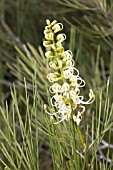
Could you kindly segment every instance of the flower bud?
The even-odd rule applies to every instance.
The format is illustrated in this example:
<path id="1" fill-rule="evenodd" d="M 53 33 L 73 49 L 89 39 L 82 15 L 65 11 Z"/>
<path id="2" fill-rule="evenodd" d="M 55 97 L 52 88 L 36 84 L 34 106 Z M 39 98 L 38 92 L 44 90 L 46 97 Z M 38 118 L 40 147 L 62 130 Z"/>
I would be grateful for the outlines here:
<path id="1" fill-rule="evenodd" d="M 57 22 L 55 19 L 51 24 L 52 27 L 54 25 L 58 23 Z"/>
<path id="2" fill-rule="evenodd" d="M 49 64 L 50 67 L 56 69 L 58 69 L 57 65 L 52 61 L 50 61 Z"/>
<path id="3" fill-rule="evenodd" d="M 45 47 L 51 47 L 52 45 L 50 41 L 44 41 L 43 44 Z"/>
<path id="4" fill-rule="evenodd" d="M 47 51 L 45 54 L 46 57 L 49 58 L 53 58 L 54 57 L 52 52 L 51 51 Z"/>
<path id="5" fill-rule="evenodd" d="M 54 39 L 54 35 L 51 31 L 51 33 L 45 34 L 45 39 L 48 40 L 53 40 Z"/>
<path id="6" fill-rule="evenodd" d="M 49 19 L 46 20 L 47 25 L 50 25 L 51 24 Z"/>

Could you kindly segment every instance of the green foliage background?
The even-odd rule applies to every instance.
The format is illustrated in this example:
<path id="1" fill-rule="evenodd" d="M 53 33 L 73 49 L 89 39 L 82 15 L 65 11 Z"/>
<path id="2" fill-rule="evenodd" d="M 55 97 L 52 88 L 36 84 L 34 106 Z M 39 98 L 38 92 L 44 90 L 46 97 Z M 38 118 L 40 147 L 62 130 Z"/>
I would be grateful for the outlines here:
<path id="1" fill-rule="evenodd" d="M 35 170 L 39 169 L 39 165 L 36 163 L 40 164 L 40 169 L 59 169 L 58 165 L 60 165 L 62 169 L 74 169 L 75 167 L 79 169 L 82 165 L 82 169 L 113 169 L 113 157 L 112 152 L 113 146 L 112 123 L 113 117 L 112 108 L 113 92 L 112 94 L 113 82 L 113 0 L 107 0 L 45 0 L 1 0 L 0 3 L 0 103 L 1 107 L 0 126 L 1 130 L 0 141 L 1 145 L 0 157 L 1 161 L 0 166 L 1 170 L 2 170 L 6 167 L 7 170 L 14 169 L 25 170 L 30 169 Z M 44 55 L 45 50 L 42 45 L 43 41 L 43 32 L 46 19 L 54 20 L 55 19 L 64 24 L 64 32 L 67 37 L 64 48 L 72 50 L 74 59 L 76 64 L 75 66 L 79 69 L 81 77 L 83 77 L 86 82 L 87 86 L 82 92 L 87 99 L 88 88 L 92 88 L 96 95 L 96 101 L 89 107 L 87 107 L 86 115 L 84 119 L 84 125 L 81 125 L 81 128 L 85 141 L 89 143 L 88 146 L 90 146 L 91 142 L 94 143 L 92 150 L 85 153 L 83 165 L 82 163 L 82 158 L 78 158 L 76 154 L 74 155 L 79 163 L 76 167 L 73 163 L 73 158 L 68 151 L 70 152 L 70 146 L 67 145 L 71 142 L 71 137 L 67 142 L 66 135 L 69 137 L 67 124 L 64 122 L 64 134 L 60 134 L 60 128 L 63 128 L 61 124 L 59 127 L 54 127 L 48 117 L 42 114 L 44 112 L 42 107 L 44 103 L 48 103 L 49 99 L 49 95 L 47 91 L 49 84 L 46 78 L 48 69 L 47 62 Z M 36 160 L 34 154 L 35 148 L 38 148 L 36 153 L 37 155 Z M 64 162 L 68 158 L 71 160 L 69 164 Z M 15 159 L 15 152 L 13 149 L 14 145 L 17 153 Z M 109 86 L 106 85 L 110 76 L 110 82 Z M 20 161 L 20 156 L 23 156 L 24 161 Z M 3 154 L 8 152 L 10 156 Z M 16 84 L 14 89 L 13 81 Z M 53 147 L 55 146 L 59 149 L 57 150 Z M 62 144 L 62 138 L 65 139 Z M 65 147 L 63 147 L 63 143 L 65 143 Z M 34 158 L 30 160 L 31 156 Z M 105 149 L 99 149 L 103 147 Z"/>

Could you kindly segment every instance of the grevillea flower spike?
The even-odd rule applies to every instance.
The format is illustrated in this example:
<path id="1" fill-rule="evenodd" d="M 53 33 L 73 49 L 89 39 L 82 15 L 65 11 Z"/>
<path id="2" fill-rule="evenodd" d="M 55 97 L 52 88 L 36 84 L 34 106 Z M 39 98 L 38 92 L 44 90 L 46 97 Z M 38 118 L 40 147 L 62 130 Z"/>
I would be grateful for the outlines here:
<path id="1" fill-rule="evenodd" d="M 72 56 L 72 52 L 69 50 L 65 51 L 62 42 L 66 39 L 66 35 L 64 34 L 58 33 L 63 29 L 63 25 L 55 20 L 52 23 L 48 20 L 46 21 L 47 25 L 44 30 L 45 40 L 42 44 L 46 47 L 47 51 L 45 55 L 49 60 L 49 65 L 51 69 L 51 74 L 50 72 L 47 76 L 48 79 L 52 84 L 49 89 L 50 93 L 54 94 L 51 98 L 51 104 L 54 108 L 55 111 L 52 113 L 48 112 L 46 106 L 45 107 L 45 111 L 50 115 L 54 115 L 57 119 L 58 121 L 54 123 L 56 124 L 65 120 L 67 121 L 72 118 L 77 125 L 79 125 L 81 121 L 83 113 L 84 113 L 86 104 L 90 104 L 94 101 L 95 97 L 91 88 L 89 91 L 89 99 L 88 101 L 84 101 L 84 97 L 80 95 L 80 88 L 85 86 L 85 82 L 79 75 L 79 71 L 74 66 L 75 63 Z"/>

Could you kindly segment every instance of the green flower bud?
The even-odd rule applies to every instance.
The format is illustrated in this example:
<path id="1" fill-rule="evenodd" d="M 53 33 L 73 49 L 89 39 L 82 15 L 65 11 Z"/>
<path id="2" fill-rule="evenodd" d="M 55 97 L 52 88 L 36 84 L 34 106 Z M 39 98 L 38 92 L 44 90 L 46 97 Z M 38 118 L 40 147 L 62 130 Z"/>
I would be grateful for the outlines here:
<path id="1" fill-rule="evenodd" d="M 43 44 L 45 47 L 51 47 L 52 45 L 53 44 L 49 41 L 44 41 Z"/>
<path id="2" fill-rule="evenodd" d="M 45 39 L 48 40 L 53 40 L 54 39 L 54 35 L 51 31 L 51 33 L 45 34 Z"/>
<path id="3" fill-rule="evenodd" d="M 55 19 L 51 24 L 51 26 L 53 26 L 58 23 L 57 22 Z"/>
<path id="4" fill-rule="evenodd" d="M 49 58 L 53 58 L 54 57 L 52 52 L 51 51 L 47 51 L 45 54 L 46 57 Z"/>
<path id="5" fill-rule="evenodd" d="M 47 25 L 50 25 L 51 23 L 49 19 L 46 20 Z"/>

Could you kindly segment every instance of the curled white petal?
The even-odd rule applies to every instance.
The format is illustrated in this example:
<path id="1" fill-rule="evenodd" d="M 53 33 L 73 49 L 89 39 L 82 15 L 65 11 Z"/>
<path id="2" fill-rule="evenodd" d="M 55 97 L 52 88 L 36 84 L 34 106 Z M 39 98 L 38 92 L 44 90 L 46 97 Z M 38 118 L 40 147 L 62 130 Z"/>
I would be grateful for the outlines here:
<path id="1" fill-rule="evenodd" d="M 46 113 L 52 116 L 58 114 L 59 112 L 59 111 L 52 113 L 47 111 L 47 107 L 48 106 L 44 105 L 44 109 Z"/>
<path id="2" fill-rule="evenodd" d="M 51 82 L 53 82 L 54 78 L 54 74 L 53 73 L 49 73 L 47 76 L 48 80 Z"/>
<path id="3" fill-rule="evenodd" d="M 62 119 L 69 121 L 68 120 L 70 119 L 72 110 L 71 107 L 71 105 L 67 106 L 64 104 L 63 107 L 58 111 L 60 111 L 62 116 L 61 115 Z"/>
<path id="4" fill-rule="evenodd" d="M 56 72 L 54 73 L 49 73 L 47 76 L 47 77 L 50 82 L 54 82 L 59 80 L 60 79 L 62 78 L 57 76 L 61 76 Z"/>
<path id="5" fill-rule="evenodd" d="M 68 83 L 64 83 L 62 86 L 62 92 L 64 92 L 69 91 L 70 87 Z"/>
<path id="6" fill-rule="evenodd" d="M 80 89 L 76 86 L 74 89 L 74 93 L 75 91 L 78 96 L 80 92 Z"/>
<path id="7" fill-rule="evenodd" d="M 84 105 L 88 104 L 91 104 L 95 99 L 95 97 L 93 93 L 92 89 L 90 89 L 89 96 L 89 100 L 85 101 L 81 100 L 81 104 L 86 104 Z"/>
<path id="8" fill-rule="evenodd" d="M 56 33 L 62 30 L 63 29 L 63 25 L 60 23 L 55 24 L 52 28 L 53 31 L 54 29 L 54 33 Z"/>
<path id="9" fill-rule="evenodd" d="M 46 110 L 45 111 L 46 113 L 52 116 L 57 116 L 55 115 L 59 113 L 59 111 L 53 113 L 49 112 Z"/>
<path id="10" fill-rule="evenodd" d="M 76 77 L 78 75 L 79 77 L 79 73 L 78 69 L 76 69 L 75 67 L 73 68 L 76 72 Z"/>
<path id="11" fill-rule="evenodd" d="M 70 70 L 66 70 L 62 72 L 64 73 L 64 78 L 67 79 L 71 77 L 71 75 Z"/>
<path id="12" fill-rule="evenodd" d="M 81 101 L 85 98 L 83 96 L 78 96 L 80 101 Z"/>
<path id="13" fill-rule="evenodd" d="M 51 61 L 50 60 L 49 65 L 50 67 L 56 69 L 58 69 L 57 65 L 53 62 Z"/>
<path id="14" fill-rule="evenodd" d="M 69 68 L 63 71 L 64 78 L 66 79 L 70 78 L 73 74 L 73 70 L 74 72 L 73 67 L 69 67 Z"/>
<path id="15" fill-rule="evenodd" d="M 61 92 L 61 85 L 60 85 L 57 83 L 53 84 L 49 89 L 50 92 L 52 93 L 56 93 Z"/>
<path id="16" fill-rule="evenodd" d="M 64 121 L 64 118 L 63 118 L 57 122 L 53 123 L 55 124 L 58 124 L 63 121 Z"/>
<path id="17" fill-rule="evenodd" d="M 66 50 L 68 51 L 64 51 L 62 54 L 63 60 L 64 61 L 71 59 L 72 59 L 72 52 L 70 50 Z"/>
<path id="18" fill-rule="evenodd" d="M 76 94 L 77 93 L 72 90 L 70 90 L 70 97 L 73 101 L 74 103 L 79 104 L 80 104 L 80 100 L 78 95 Z"/>
<path id="19" fill-rule="evenodd" d="M 55 95 L 50 99 L 51 103 L 51 105 L 56 107 L 59 108 L 59 106 L 63 104 L 62 96 L 57 94 Z"/>
<path id="20" fill-rule="evenodd" d="M 67 67 L 71 67 L 74 66 L 74 60 L 70 59 L 66 61 L 66 65 Z"/>
<path id="21" fill-rule="evenodd" d="M 79 87 L 84 87 L 85 86 L 85 82 L 81 77 L 77 76 L 77 80 L 78 82 L 79 80 L 79 84 L 77 81 L 77 84 Z"/>
<path id="22" fill-rule="evenodd" d="M 74 83 L 72 84 L 77 83 L 77 76 L 76 75 L 72 75 L 69 80 L 70 80 L 70 82 Z"/>
<path id="23" fill-rule="evenodd" d="M 84 106 L 80 106 L 78 107 L 83 109 L 82 110 L 80 113 L 84 113 L 85 111 L 85 107 Z"/>
<path id="24" fill-rule="evenodd" d="M 58 42 L 59 41 L 62 42 L 66 39 L 66 35 L 64 34 L 58 34 L 56 38 Z"/>

